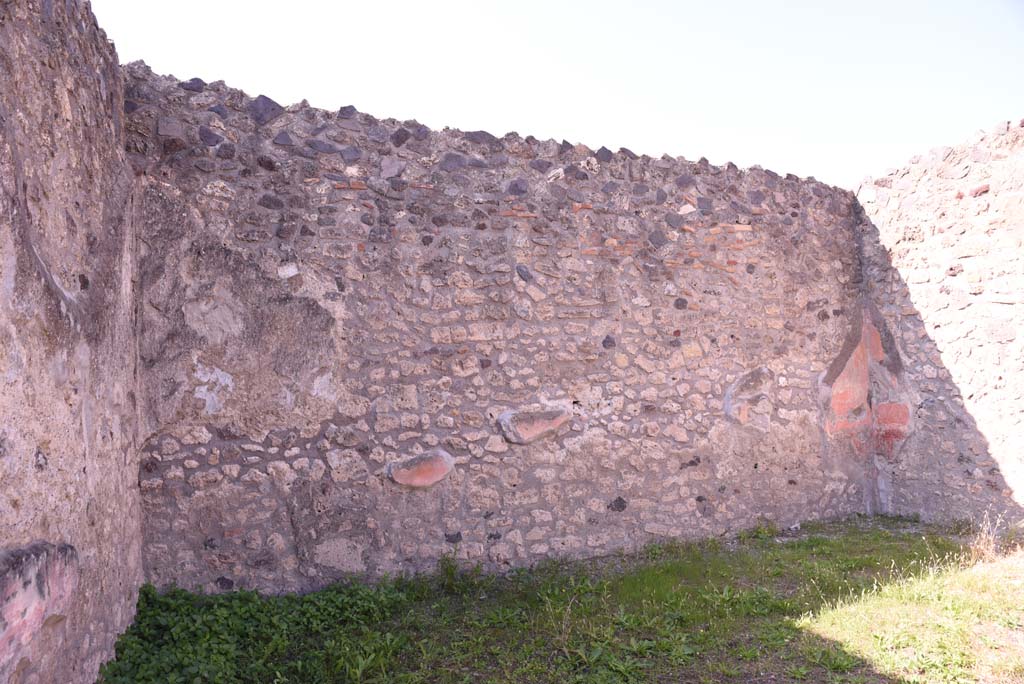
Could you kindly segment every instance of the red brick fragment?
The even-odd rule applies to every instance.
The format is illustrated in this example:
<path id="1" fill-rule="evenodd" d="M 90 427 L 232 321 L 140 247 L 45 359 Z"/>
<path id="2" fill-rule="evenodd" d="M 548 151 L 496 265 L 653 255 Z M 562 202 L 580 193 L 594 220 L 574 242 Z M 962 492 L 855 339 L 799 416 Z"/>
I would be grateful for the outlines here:
<path id="1" fill-rule="evenodd" d="M 498 425 L 506 441 L 515 444 L 528 444 L 555 434 L 571 417 L 571 413 L 563 409 L 551 409 L 551 410 L 519 411 L 507 411 L 498 416 Z"/>
<path id="2" fill-rule="evenodd" d="M 387 475 L 395 482 L 406 486 L 419 488 L 433 485 L 446 477 L 454 467 L 454 458 L 446 451 L 442 449 L 435 449 L 425 453 L 414 456 L 403 461 L 387 464 Z"/>

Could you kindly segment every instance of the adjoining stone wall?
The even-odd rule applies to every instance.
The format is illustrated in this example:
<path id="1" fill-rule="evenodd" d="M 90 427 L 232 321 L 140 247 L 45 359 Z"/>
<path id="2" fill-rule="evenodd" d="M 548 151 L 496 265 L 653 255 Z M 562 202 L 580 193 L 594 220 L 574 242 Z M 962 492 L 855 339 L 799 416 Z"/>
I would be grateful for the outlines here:
<path id="1" fill-rule="evenodd" d="M 915 429 L 895 461 L 882 469 L 891 481 L 892 511 L 935 519 L 978 518 L 985 512 L 1020 521 L 1024 502 L 1024 449 L 1019 438 L 1024 427 L 1024 121 L 1004 124 L 962 146 L 940 148 L 881 178 L 865 181 L 857 193 L 866 215 L 864 244 L 870 247 L 866 271 L 873 298 L 885 312 L 907 361 L 906 392 L 914 408 Z"/>
<path id="2" fill-rule="evenodd" d="M 0 674 L 5 682 L 22 681 L 33 666 L 31 653 L 39 660 L 44 660 L 50 655 L 35 642 L 41 631 L 65 620 L 67 611 L 78 587 L 79 561 L 75 548 L 65 544 L 56 547 L 46 542 L 36 542 L 14 550 L 0 550 L 0 652 Z M 49 666 L 36 663 L 34 676 L 49 671 Z M 53 681 L 44 677 L 42 681 Z"/>
<path id="3" fill-rule="evenodd" d="M 135 406 L 134 261 L 130 206 L 132 181 L 124 153 L 122 80 L 116 56 L 86 6 L 73 2 L 0 2 L 0 682 L 93 682 L 100 664 L 112 654 L 114 640 L 130 621 L 142 573 Z"/>
<path id="4" fill-rule="evenodd" d="M 821 431 L 836 377 L 824 377 L 864 322 L 864 287 L 856 241 L 860 217 L 852 194 L 810 180 L 673 159 L 483 132 L 432 131 L 412 121 L 379 120 L 350 108 L 328 113 L 302 104 L 287 108 L 216 84 L 160 78 L 138 63 L 127 68 L 128 149 L 145 180 L 141 242 L 143 403 L 150 437 L 141 461 L 147 577 L 154 582 L 215 590 L 244 587 L 276 592 L 319 587 L 348 573 L 375 575 L 432 569 L 444 553 L 496 570 L 548 558 L 603 554 L 664 537 L 696 538 L 736 530 L 766 518 L 781 524 L 877 509 L 876 481 L 848 433 Z"/>

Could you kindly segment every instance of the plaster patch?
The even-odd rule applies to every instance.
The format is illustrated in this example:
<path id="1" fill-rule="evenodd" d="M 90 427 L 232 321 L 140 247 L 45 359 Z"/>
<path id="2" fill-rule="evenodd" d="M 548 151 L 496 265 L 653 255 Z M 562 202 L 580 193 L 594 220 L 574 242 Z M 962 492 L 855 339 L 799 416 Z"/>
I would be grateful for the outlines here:
<path id="1" fill-rule="evenodd" d="M 218 285 L 211 296 L 191 300 L 181 306 L 187 325 L 213 345 L 219 346 L 241 334 L 244 323 L 239 311 L 239 304 L 232 294 L 225 288 Z"/>
<path id="2" fill-rule="evenodd" d="M 216 414 L 225 407 L 218 391 L 222 390 L 229 392 L 234 389 L 233 377 L 221 369 L 214 367 L 207 367 L 200 363 L 196 364 L 195 377 L 206 384 L 197 386 L 194 390 L 193 395 L 204 402 L 204 412 L 210 415 Z"/>
<path id="3" fill-rule="evenodd" d="M 316 546 L 314 552 L 314 559 L 317 564 L 321 565 L 348 573 L 358 573 L 365 572 L 366 566 L 363 556 L 365 550 L 363 545 L 342 537 L 338 537 L 326 541 Z"/>

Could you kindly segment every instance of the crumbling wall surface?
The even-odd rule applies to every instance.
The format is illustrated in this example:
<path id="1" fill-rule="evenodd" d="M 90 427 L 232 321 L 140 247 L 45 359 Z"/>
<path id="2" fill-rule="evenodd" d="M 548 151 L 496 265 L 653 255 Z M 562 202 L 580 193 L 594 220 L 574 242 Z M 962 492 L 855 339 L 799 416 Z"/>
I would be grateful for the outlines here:
<path id="1" fill-rule="evenodd" d="M 332 113 L 301 104 L 288 107 L 214 83 L 158 77 L 137 63 L 127 67 L 128 152 L 145 180 L 141 257 L 141 352 L 148 440 L 141 458 L 147 576 L 155 582 L 216 590 L 249 586 L 275 592 L 316 587 L 349 573 L 372 575 L 430 569 L 443 554 L 496 570 L 556 557 L 600 555 L 663 537 L 695 538 L 755 525 L 762 516 L 781 524 L 869 509 L 875 495 L 863 452 L 835 448 L 820 426 L 834 380 L 822 378 L 863 322 L 863 286 L 854 242 L 858 220 L 853 195 L 811 180 L 685 161 L 484 132 L 433 131 L 412 121 L 380 120 L 347 107 Z"/>
<path id="2" fill-rule="evenodd" d="M 892 511 L 935 519 L 979 518 L 986 512 L 1019 520 L 1024 499 L 1024 455 L 1020 439 L 1024 419 L 1024 122 L 1006 123 L 964 145 L 937 149 L 884 177 L 864 181 L 857 194 L 866 214 L 863 226 L 866 279 L 906 358 L 904 391 L 911 405 L 914 429 L 895 456 L 880 465 L 892 485 Z"/>
<path id="3" fill-rule="evenodd" d="M 115 639 L 132 617 L 137 588 L 142 580 L 140 513 L 135 436 L 132 237 L 130 227 L 131 176 L 124 154 L 121 76 L 114 51 L 82 2 L 0 2 L 0 682 L 93 682 L 100 663 L 111 656 Z"/>

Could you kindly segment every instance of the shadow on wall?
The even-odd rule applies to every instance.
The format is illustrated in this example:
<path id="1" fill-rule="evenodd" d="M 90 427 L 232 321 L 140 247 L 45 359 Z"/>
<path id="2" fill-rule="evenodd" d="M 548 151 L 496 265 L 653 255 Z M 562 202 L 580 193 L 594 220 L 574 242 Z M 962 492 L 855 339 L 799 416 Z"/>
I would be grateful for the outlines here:
<path id="1" fill-rule="evenodd" d="M 864 214 L 859 228 L 864 297 L 862 307 L 841 355 L 834 361 L 822 381 L 824 430 L 836 447 L 863 461 L 869 478 L 875 478 L 865 503 L 866 512 L 913 516 L 935 521 L 982 520 L 984 516 L 1014 524 L 1024 519 L 1020 493 L 1004 474 L 1004 467 L 1014 472 L 1018 466 L 1010 453 L 993 454 L 988 437 L 1005 429 L 1005 424 L 979 423 L 965 405 L 964 393 L 943 361 L 943 351 L 929 333 L 929 329 L 941 327 L 948 301 L 930 300 L 917 307 L 905 279 L 893 263 L 890 250 L 883 244 L 878 227 Z M 970 348 L 980 343 L 970 331 L 955 344 Z M 993 366 L 981 372 L 998 374 L 1002 369 Z"/>
<path id="2" fill-rule="evenodd" d="M 1024 193 L 1024 121 L 1016 123 L 1005 122 L 960 146 L 939 148 L 913 160 L 904 168 L 862 184 L 858 194 L 865 214 L 866 273 L 887 319 L 898 323 L 896 330 L 912 376 L 917 427 L 899 462 L 895 507 L 898 512 L 918 512 L 929 518 L 976 517 L 981 511 L 1004 512 L 1010 520 L 1019 519 L 1024 496 L 1024 460 L 1019 441 L 1024 422 Z"/>

